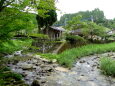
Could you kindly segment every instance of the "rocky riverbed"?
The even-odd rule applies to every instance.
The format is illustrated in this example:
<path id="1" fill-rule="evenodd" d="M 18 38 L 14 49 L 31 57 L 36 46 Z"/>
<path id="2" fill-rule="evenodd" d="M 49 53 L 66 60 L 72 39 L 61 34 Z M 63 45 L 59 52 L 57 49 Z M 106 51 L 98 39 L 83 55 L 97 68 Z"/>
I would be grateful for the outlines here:
<path id="1" fill-rule="evenodd" d="M 115 86 L 115 78 L 111 77 L 108 77 L 102 74 L 99 66 L 99 60 L 101 57 L 110 56 L 114 58 L 115 58 L 115 52 L 109 52 L 111 53 L 106 53 L 97 55 L 87 56 L 80 59 L 75 62 L 77 63 L 73 65 L 75 66 L 69 70 L 69 69 L 61 67 L 57 64 L 55 62 L 57 61 L 50 61 L 45 59 L 41 59 L 39 55 L 33 56 L 33 58 L 29 60 L 25 61 L 21 61 L 15 64 L 9 64 L 9 65 L 13 71 L 20 73 L 24 76 L 24 81 L 30 85 L 35 80 L 37 80 L 39 84 L 38 86 Z"/>
<path id="2" fill-rule="evenodd" d="M 49 61 L 49 60 L 41 58 L 41 56 L 37 55 L 28 55 L 32 57 L 31 58 L 25 61 L 20 61 L 16 63 L 17 62 L 14 62 L 7 65 L 15 72 L 19 73 L 24 77 L 24 81 L 28 84 L 31 85 L 34 80 L 37 80 L 38 81 L 40 86 L 43 85 L 44 85 L 45 81 L 46 83 L 45 78 L 46 76 L 50 76 L 52 72 L 54 72 L 56 67 L 59 65 L 55 63 L 57 61 L 55 60 Z M 25 57 L 19 57 L 22 58 L 27 58 Z"/>
<path id="3" fill-rule="evenodd" d="M 47 83 L 46 81 L 47 86 L 115 86 L 115 78 L 109 77 L 106 76 L 102 74 L 100 69 L 99 68 L 99 58 L 101 57 L 110 56 L 115 58 L 115 53 L 106 53 L 104 54 L 89 56 L 84 57 L 78 60 L 77 61 L 76 63 L 72 69 L 67 71 L 57 71 L 50 76 L 49 75 L 46 79 Z"/>

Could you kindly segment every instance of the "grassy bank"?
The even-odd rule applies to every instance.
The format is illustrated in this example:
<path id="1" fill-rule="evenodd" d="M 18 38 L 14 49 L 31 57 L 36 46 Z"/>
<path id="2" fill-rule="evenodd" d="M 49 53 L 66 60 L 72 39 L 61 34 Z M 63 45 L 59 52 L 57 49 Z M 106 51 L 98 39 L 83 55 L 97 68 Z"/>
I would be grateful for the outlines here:
<path id="1" fill-rule="evenodd" d="M 72 67 L 74 62 L 75 62 L 77 58 L 80 58 L 86 56 L 95 54 L 99 54 L 112 51 L 115 51 L 115 42 L 111 43 L 105 44 L 91 44 L 83 46 L 82 47 L 69 49 L 65 51 L 60 54 L 56 55 L 57 54 L 41 54 L 42 57 L 49 59 L 57 59 L 58 63 L 66 67 L 72 68 L 70 67 Z"/>
<path id="2" fill-rule="evenodd" d="M 92 44 L 84 46 L 77 48 L 70 49 L 65 51 L 58 55 L 58 58 L 55 58 L 58 60 L 59 64 L 64 65 L 66 67 L 67 67 L 71 68 L 73 64 L 76 60 L 76 58 L 80 58 L 84 56 L 88 56 L 89 55 L 102 53 L 111 51 L 115 51 L 115 42 L 111 43 L 105 44 Z"/>
<path id="3" fill-rule="evenodd" d="M 103 74 L 110 76 L 115 76 L 115 59 L 108 57 L 104 57 L 100 59 L 100 69 L 101 69 Z"/>

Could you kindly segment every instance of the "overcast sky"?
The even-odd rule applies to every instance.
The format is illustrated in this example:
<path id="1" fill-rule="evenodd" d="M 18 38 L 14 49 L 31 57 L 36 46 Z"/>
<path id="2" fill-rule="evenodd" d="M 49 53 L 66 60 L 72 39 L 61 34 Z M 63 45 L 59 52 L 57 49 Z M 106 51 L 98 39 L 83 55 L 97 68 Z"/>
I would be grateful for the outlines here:
<path id="1" fill-rule="evenodd" d="M 103 11 L 104 11 L 105 16 L 108 20 L 109 19 L 115 18 L 115 0 L 58 0 L 58 2 L 56 4 L 57 8 L 61 10 L 62 13 L 58 12 L 58 18 L 65 13 L 77 13 L 75 12 L 90 10 L 90 11 L 96 8 L 98 8 Z"/>

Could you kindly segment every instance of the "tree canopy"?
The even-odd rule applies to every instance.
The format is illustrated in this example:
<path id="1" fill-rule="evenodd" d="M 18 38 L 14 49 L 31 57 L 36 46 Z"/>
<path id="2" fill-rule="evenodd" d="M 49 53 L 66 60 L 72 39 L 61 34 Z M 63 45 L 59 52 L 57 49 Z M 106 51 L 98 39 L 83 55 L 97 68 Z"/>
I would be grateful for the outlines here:
<path id="1" fill-rule="evenodd" d="M 60 18 L 60 22 L 59 20 L 55 25 L 59 26 L 63 26 L 66 24 L 64 23 L 73 19 L 71 18 L 81 15 L 82 17 L 82 19 L 80 20 L 85 21 L 94 21 L 96 24 L 103 23 L 105 19 L 104 12 L 97 8 L 91 11 L 81 11 L 77 13 L 69 14 L 65 14 Z"/>
<path id="2" fill-rule="evenodd" d="M 52 14 L 49 12 L 55 12 L 56 8 L 55 7 L 55 1 L 53 0 L 0 0 L 0 46 L 1 48 L 3 44 L 10 41 L 16 33 L 22 30 L 26 33 L 27 32 L 32 31 L 36 28 L 37 28 L 36 14 L 37 16 L 38 14 L 41 18 L 47 18 L 45 19 L 50 22 L 47 24 L 52 24 L 52 22 L 49 18 L 52 18 L 46 14 L 50 14 L 48 15 Z M 33 11 L 34 13 L 34 14 L 32 13 Z"/>

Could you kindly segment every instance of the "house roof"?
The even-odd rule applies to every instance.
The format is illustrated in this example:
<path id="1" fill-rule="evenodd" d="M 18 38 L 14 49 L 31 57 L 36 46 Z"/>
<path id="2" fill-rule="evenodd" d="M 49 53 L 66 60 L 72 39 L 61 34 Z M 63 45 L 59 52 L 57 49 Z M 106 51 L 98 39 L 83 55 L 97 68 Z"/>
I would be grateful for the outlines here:
<path id="1" fill-rule="evenodd" d="M 50 26 L 52 29 L 60 31 L 65 31 L 65 29 L 61 27 Z"/>

